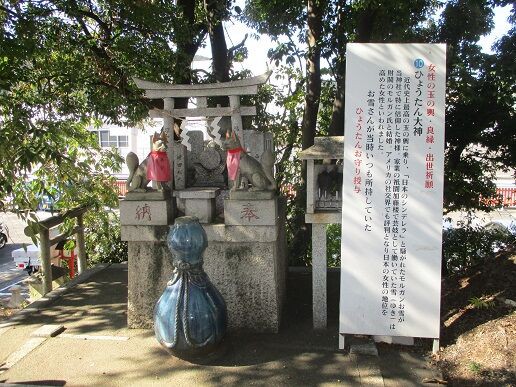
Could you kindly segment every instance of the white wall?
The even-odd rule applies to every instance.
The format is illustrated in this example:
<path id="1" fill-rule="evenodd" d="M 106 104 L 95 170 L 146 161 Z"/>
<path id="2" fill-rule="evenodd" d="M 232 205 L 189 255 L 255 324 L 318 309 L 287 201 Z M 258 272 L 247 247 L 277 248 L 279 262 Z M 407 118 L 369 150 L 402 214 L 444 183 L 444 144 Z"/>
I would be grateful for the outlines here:
<path id="1" fill-rule="evenodd" d="M 133 152 L 137 154 L 140 162 L 144 160 L 150 151 L 150 138 L 155 131 L 159 131 L 162 125 L 160 120 L 155 120 L 156 122 L 154 126 L 148 125 L 142 125 L 142 127 L 119 126 L 106 124 L 101 126 L 100 128 L 91 128 L 90 131 L 109 131 L 109 136 L 127 136 L 127 146 L 117 147 L 119 153 L 124 160 L 129 152 Z M 129 173 L 128 169 L 124 161 L 121 172 L 113 173 L 113 175 L 120 179 L 126 179 Z"/>

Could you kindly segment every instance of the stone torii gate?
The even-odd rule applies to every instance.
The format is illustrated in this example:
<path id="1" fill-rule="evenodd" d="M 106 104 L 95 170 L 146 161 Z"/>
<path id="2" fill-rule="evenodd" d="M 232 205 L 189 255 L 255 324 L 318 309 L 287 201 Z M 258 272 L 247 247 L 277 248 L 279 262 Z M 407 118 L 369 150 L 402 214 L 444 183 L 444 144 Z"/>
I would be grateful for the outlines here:
<path id="1" fill-rule="evenodd" d="M 148 112 L 151 118 L 164 118 L 164 130 L 168 138 L 168 146 L 167 151 L 173 174 L 174 186 L 176 190 L 186 189 L 186 148 L 181 145 L 175 145 L 173 137 L 174 118 L 183 119 L 187 117 L 217 117 L 230 116 L 232 130 L 239 136 L 241 144 L 244 144 L 243 139 L 242 116 L 249 116 L 256 115 L 256 106 L 240 106 L 240 96 L 257 94 L 259 85 L 263 84 L 269 79 L 271 71 L 261 75 L 241 80 L 220 83 L 185 85 L 178 85 L 152 82 L 134 78 L 136 85 L 141 89 L 145 90 L 145 97 L 152 99 L 164 99 L 164 109 L 153 109 Z M 229 96 L 230 107 L 207 107 L 207 97 Z M 197 108 L 175 109 L 174 98 L 197 98 Z M 214 133 L 216 139 L 218 133 Z"/>
<path id="2" fill-rule="evenodd" d="M 272 133 L 254 130 L 243 130 L 242 116 L 256 115 L 256 106 L 241 106 L 240 96 L 257 94 L 259 86 L 267 81 L 270 72 L 260 76 L 226 83 L 190 85 L 174 85 L 135 80 L 137 86 L 144 90 L 146 98 L 163 99 L 164 109 L 151 109 L 150 116 L 164 118 L 164 130 L 168 135 L 168 153 L 173 173 L 172 192 L 161 191 L 163 195 L 153 195 L 157 192 L 130 192 L 120 204 L 121 237 L 128 242 L 128 327 L 133 328 L 153 328 L 153 309 L 173 271 L 171 251 L 166 247 L 166 239 L 169 228 L 179 214 L 197 217 L 208 235 L 208 245 L 204 253 L 205 270 L 227 302 L 229 329 L 278 332 L 286 291 L 286 276 L 285 201 L 272 190 L 235 190 L 231 196 L 222 181 L 222 185 L 196 185 L 186 180 L 187 164 L 209 166 L 213 164 L 196 164 L 195 160 L 208 160 L 216 151 L 219 165 L 226 166 L 224 152 L 211 144 L 201 149 L 200 143 L 204 144 L 204 138 L 200 138 L 199 131 L 193 130 L 190 137 L 185 122 L 187 117 L 211 117 L 209 133 L 215 142 L 219 141 L 223 131 L 229 129 L 230 120 L 232 130 L 239 136 L 242 146 L 249 149 L 247 156 L 261 159 L 265 151 L 273 149 Z M 229 96 L 229 107 L 207 107 L 208 97 Z M 176 98 L 197 98 L 197 107 L 179 109 L 174 107 Z M 182 120 L 182 142 L 173 141 L 174 119 Z M 221 117 L 228 117 L 226 126 L 220 129 L 217 124 Z M 187 153 L 189 144 L 192 150 Z"/>

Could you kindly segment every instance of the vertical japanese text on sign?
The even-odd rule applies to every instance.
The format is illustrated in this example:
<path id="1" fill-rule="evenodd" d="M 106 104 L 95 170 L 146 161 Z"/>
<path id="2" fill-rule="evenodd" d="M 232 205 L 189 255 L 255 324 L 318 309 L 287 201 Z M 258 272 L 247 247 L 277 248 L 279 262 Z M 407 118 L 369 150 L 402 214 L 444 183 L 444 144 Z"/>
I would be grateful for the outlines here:
<path id="1" fill-rule="evenodd" d="M 444 161 L 444 122 L 445 46 L 437 44 L 348 44 L 346 95 L 343 204 L 342 225 L 342 259 L 340 332 L 346 333 L 425 337 L 439 337 L 439 315 L 443 167 Z"/>

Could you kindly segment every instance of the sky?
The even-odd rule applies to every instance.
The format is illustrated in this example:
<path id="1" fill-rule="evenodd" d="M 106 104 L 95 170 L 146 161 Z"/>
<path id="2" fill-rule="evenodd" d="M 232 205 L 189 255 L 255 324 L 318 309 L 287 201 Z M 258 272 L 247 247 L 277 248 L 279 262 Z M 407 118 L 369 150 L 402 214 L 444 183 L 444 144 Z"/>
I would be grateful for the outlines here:
<path id="1" fill-rule="evenodd" d="M 495 27 L 488 36 L 484 36 L 480 39 L 479 43 L 483 48 L 483 52 L 492 54 L 493 52 L 491 48 L 494 42 L 499 38 L 505 34 L 510 28 L 510 24 L 508 20 L 510 15 L 511 7 L 510 5 L 503 7 L 496 7 L 494 11 L 496 16 L 494 17 L 495 23 Z"/>
<path id="2" fill-rule="evenodd" d="M 242 23 L 235 21 L 225 23 L 226 36 L 228 47 L 238 44 L 243 38 L 246 32 L 250 34 L 245 44 L 247 45 L 249 56 L 243 63 L 234 64 L 237 70 L 250 69 L 254 75 L 259 75 L 267 72 L 267 51 L 274 45 L 267 35 L 261 35 L 259 40 L 255 39 L 250 35 L 256 33 Z M 485 53 L 494 53 L 491 49 L 494 42 L 508 31 L 510 27 L 508 20 L 509 15 L 510 17 L 511 5 L 504 7 L 496 7 L 494 11 L 495 15 L 494 19 L 495 23 L 495 27 L 490 34 L 481 38 L 479 42 Z M 210 47 L 208 42 L 206 47 L 198 51 L 198 54 L 211 59 Z M 193 67 L 200 67 L 206 69 L 209 65 L 210 61 L 197 62 Z M 237 0 L 236 5 L 244 7 L 244 0 Z"/>

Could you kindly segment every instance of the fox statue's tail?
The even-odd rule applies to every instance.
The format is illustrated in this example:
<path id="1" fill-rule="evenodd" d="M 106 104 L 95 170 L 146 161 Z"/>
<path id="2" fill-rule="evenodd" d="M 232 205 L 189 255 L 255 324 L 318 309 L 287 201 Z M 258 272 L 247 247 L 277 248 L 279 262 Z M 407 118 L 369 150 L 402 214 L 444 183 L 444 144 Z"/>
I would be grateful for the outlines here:
<path id="1" fill-rule="evenodd" d="M 129 176 L 126 182 L 126 188 L 129 190 L 132 181 L 134 177 L 134 175 L 139 165 L 139 160 L 137 155 L 133 152 L 129 152 L 126 157 L 126 165 L 128 166 L 129 172 Z"/>
<path id="2" fill-rule="evenodd" d="M 272 190 L 276 190 L 276 183 L 274 177 L 274 170 L 275 158 L 273 153 L 270 149 L 266 149 L 262 154 L 261 159 L 261 163 L 265 174 L 270 183 L 268 188 Z"/>

